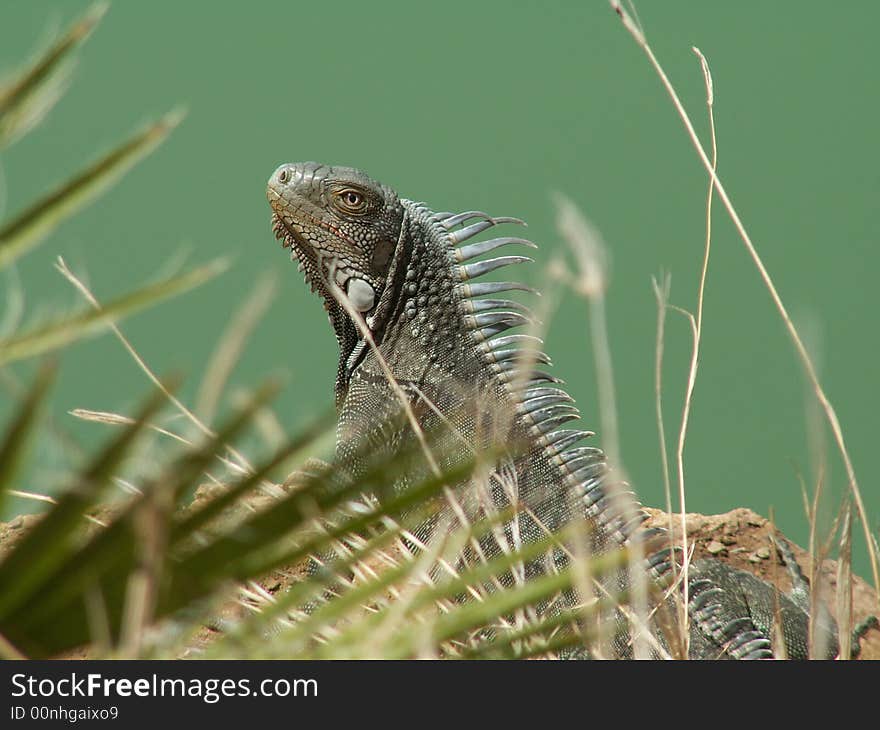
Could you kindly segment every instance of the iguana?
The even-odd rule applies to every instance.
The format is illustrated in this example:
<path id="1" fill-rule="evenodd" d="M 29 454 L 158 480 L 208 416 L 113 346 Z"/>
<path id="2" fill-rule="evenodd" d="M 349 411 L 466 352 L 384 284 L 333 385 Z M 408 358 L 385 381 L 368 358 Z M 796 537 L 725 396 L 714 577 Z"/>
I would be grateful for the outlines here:
<path id="1" fill-rule="evenodd" d="M 603 451 L 579 444 L 593 433 L 568 426 L 580 416 L 572 400 L 550 373 L 532 367 L 550 360 L 534 347 L 541 342 L 528 334 L 507 334 L 509 329 L 529 324 L 529 312 L 521 304 L 497 295 L 530 288 L 513 281 L 480 281 L 482 275 L 531 259 L 513 255 L 482 258 L 502 246 L 535 244 L 511 235 L 475 241 L 477 235 L 502 223 L 523 223 L 517 219 L 493 217 L 479 211 L 435 212 L 423 203 L 411 202 L 356 169 L 307 162 L 280 165 L 269 179 L 267 192 L 276 236 L 298 261 L 309 287 L 322 298 L 340 349 L 335 388 L 338 415 L 337 458 L 355 471 L 364 448 L 396 451 L 416 436 L 414 424 L 394 420 L 402 393 L 420 429 L 448 433 L 448 439 L 435 448 L 441 467 L 462 458 L 464 444 L 477 449 L 495 442 L 526 442 L 526 450 L 498 463 L 491 496 L 524 503 L 527 514 L 517 523 L 518 538 L 527 543 L 578 518 L 589 526 L 590 548 L 596 555 L 632 543 L 653 544 L 657 531 L 642 527 L 645 514 L 630 493 L 613 486 Z M 758 659 L 774 657 L 773 633 L 775 617 L 780 616 L 785 646 L 775 651 L 795 659 L 808 657 L 809 586 L 789 553 L 787 562 L 796 588 L 788 596 L 756 577 L 710 558 L 691 563 L 687 588 L 690 658 Z M 668 580 L 676 554 L 668 549 L 649 549 L 644 561 L 647 574 L 658 581 Z M 837 654 L 836 625 L 823 613 L 815 628 L 830 658 Z M 613 644 L 616 657 L 632 655 L 626 633 Z"/>

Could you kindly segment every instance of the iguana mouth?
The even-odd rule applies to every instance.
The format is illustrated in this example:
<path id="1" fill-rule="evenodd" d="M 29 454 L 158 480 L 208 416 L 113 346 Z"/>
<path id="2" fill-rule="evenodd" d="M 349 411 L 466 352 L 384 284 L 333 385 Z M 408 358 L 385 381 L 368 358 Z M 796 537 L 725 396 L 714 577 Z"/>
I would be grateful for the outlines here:
<path id="1" fill-rule="evenodd" d="M 324 257 L 305 241 L 304 237 L 285 222 L 279 214 L 272 213 L 272 227 L 276 238 L 281 241 L 283 248 L 289 248 L 291 252 L 291 260 L 297 259 L 299 270 L 303 272 L 307 282 L 313 291 L 318 292 L 327 286 L 327 279 L 332 278 L 337 286 L 349 296 L 358 311 L 366 312 L 371 309 L 375 300 L 375 291 L 373 284 L 343 268 L 339 267 L 338 259 L 334 257 Z"/>
<path id="2" fill-rule="evenodd" d="M 282 242 L 282 246 L 290 249 L 299 259 L 299 254 L 307 248 L 306 243 L 300 234 L 290 228 L 277 213 L 272 213 L 272 227 L 275 237 Z"/>
<path id="3" fill-rule="evenodd" d="M 272 228 L 276 239 L 280 240 L 283 248 L 290 248 L 291 260 L 297 259 L 299 269 L 304 275 L 306 282 L 312 291 L 317 293 L 322 291 L 324 287 L 321 281 L 319 258 L 316 252 L 306 241 L 302 235 L 287 224 L 279 214 L 272 212 Z"/>

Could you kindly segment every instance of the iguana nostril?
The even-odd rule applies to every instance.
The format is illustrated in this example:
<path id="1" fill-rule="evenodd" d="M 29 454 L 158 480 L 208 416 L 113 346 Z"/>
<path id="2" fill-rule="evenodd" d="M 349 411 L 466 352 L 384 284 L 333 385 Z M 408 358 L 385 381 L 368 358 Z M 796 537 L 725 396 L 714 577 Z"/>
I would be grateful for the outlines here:
<path id="1" fill-rule="evenodd" d="M 281 184 L 285 184 L 289 181 L 290 177 L 290 172 L 289 168 L 285 167 L 286 168 L 282 168 L 278 175 L 278 180 Z"/>

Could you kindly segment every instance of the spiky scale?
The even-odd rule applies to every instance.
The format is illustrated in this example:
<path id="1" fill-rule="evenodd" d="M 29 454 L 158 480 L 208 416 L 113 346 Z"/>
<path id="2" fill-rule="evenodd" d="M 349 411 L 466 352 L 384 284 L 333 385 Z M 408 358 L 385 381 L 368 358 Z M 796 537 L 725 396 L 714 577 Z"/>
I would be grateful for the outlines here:
<path id="1" fill-rule="evenodd" d="M 538 292 L 533 288 L 519 282 L 506 281 L 504 282 L 489 282 L 463 283 L 459 284 L 459 289 L 462 297 L 468 299 L 490 294 L 495 294 L 507 291 L 522 291 L 538 295 Z"/>
<path id="2" fill-rule="evenodd" d="M 586 496 L 594 492 L 604 492 L 605 474 L 584 480 L 573 479 L 579 486 L 581 497 Z"/>
<path id="3" fill-rule="evenodd" d="M 536 351 L 526 350 L 518 348 L 510 348 L 512 349 L 500 350 L 490 349 L 488 353 L 494 362 L 513 361 L 525 364 L 530 363 L 539 363 L 547 365 L 552 365 L 549 356 L 542 352 Z"/>
<path id="4" fill-rule="evenodd" d="M 453 245 L 456 246 L 489 228 L 495 225 L 495 222 L 491 220 L 482 220 L 458 230 L 450 232 L 449 236 Z"/>
<path id="5" fill-rule="evenodd" d="M 442 223 L 443 227 L 448 230 L 458 225 L 474 218 L 480 218 L 486 220 L 491 220 L 491 216 L 482 211 L 473 210 L 457 213 L 459 214 L 446 214 Z"/>
<path id="6" fill-rule="evenodd" d="M 721 611 L 721 605 L 718 600 L 723 596 L 723 591 L 720 589 L 716 589 L 719 593 L 714 597 L 715 601 L 707 603 L 705 606 L 697 609 L 695 614 L 700 620 L 707 621 L 714 618 L 716 614 Z M 715 633 L 718 633 L 719 626 L 715 621 L 714 628 Z"/>
<path id="7" fill-rule="evenodd" d="M 573 402 L 573 399 L 564 400 L 555 395 L 547 395 L 533 398 L 522 401 L 517 407 L 518 411 L 524 414 L 533 412 L 550 405 L 556 404 L 569 403 Z"/>
<path id="8" fill-rule="evenodd" d="M 595 516 L 595 518 L 609 534 L 620 535 L 625 540 L 629 540 L 634 526 L 638 527 L 637 522 L 641 516 L 629 520 L 625 519 L 622 515 L 593 507 L 586 510 Z"/>
<path id="9" fill-rule="evenodd" d="M 509 384 L 510 390 L 519 403 L 526 398 L 526 393 L 532 394 L 541 391 L 547 391 L 558 390 L 562 391 L 554 386 L 548 386 L 541 383 L 530 383 L 522 381 L 518 381 Z M 560 384 L 564 381 L 559 380 L 556 384 Z"/>
<path id="10" fill-rule="evenodd" d="M 527 370 L 527 377 L 520 378 L 521 381 L 529 385 L 536 385 L 536 384 L 549 382 L 554 383 L 561 383 L 562 381 L 547 372 L 539 370 Z"/>
<path id="11" fill-rule="evenodd" d="M 602 498 L 607 500 L 609 504 L 613 504 L 618 507 L 628 507 L 631 505 L 635 504 L 635 495 L 630 489 L 616 489 L 612 492 L 607 492 L 605 497 Z"/>
<path id="12" fill-rule="evenodd" d="M 479 340 L 485 341 L 496 335 L 506 331 L 511 328 L 518 325 L 509 321 L 505 321 L 498 324 L 476 329 L 474 331 Z"/>
<path id="13" fill-rule="evenodd" d="M 671 566 L 672 557 L 668 549 L 666 550 L 661 550 L 647 556 L 648 567 L 658 569 L 662 568 L 661 572 L 666 572 Z"/>
<path id="14" fill-rule="evenodd" d="M 585 481 L 589 478 L 601 475 L 605 473 L 607 468 L 603 462 L 593 461 L 584 466 L 576 469 L 572 468 L 572 475 L 579 480 Z"/>
<path id="15" fill-rule="evenodd" d="M 762 634 L 757 631 L 749 618 L 741 618 L 729 623 L 734 623 L 741 622 L 741 625 L 732 633 L 727 632 L 726 629 L 722 629 L 722 633 L 729 634 L 731 637 L 728 646 L 729 650 L 734 651 L 740 650 L 746 645 L 758 638 L 764 638 Z"/>
<path id="16" fill-rule="evenodd" d="M 566 392 L 559 388 L 545 386 L 524 389 L 521 396 L 521 401 L 526 401 L 534 398 L 546 396 L 555 396 L 562 400 L 574 402 L 574 399 Z"/>
<path id="17" fill-rule="evenodd" d="M 544 440 L 546 445 L 554 447 L 557 451 L 561 451 L 583 439 L 591 437 L 596 433 L 585 430 L 575 430 L 561 429 L 544 436 Z"/>
<path id="18" fill-rule="evenodd" d="M 665 529 L 654 527 L 650 527 L 642 531 L 639 536 L 639 540 L 645 543 L 660 537 L 669 535 L 668 534 Z M 670 549 L 669 547 L 664 547 L 658 549 L 658 554 L 664 557 L 669 553 Z"/>
<path id="19" fill-rule="evenodd" d="M 496 225 L 504 223 L 511 223 L 526 226 L 525 222 L 518 218 L 505 216 L 497 217 L 493 217 L 484 212 L 475 210 L 473 211 L 468 211 L 449 216 L 441 224 L 448 230 L 469 220 L 476 218 L 480 218 L 492 225 Z"/>
<path id="20" fill-rule="evenodd" d="M 515 374 L 519 380 L 541 381 L 548 380 L 551 376 L 546 372 L 534 369 L 535 362 L 530 359 L 519 357 L 514 357 L 506 359 L 500 359 L 491 364 L 499 371 L 508 374 Z"/>
<path id="21" fill-rule="evenodd" d="M 504 323 L 510 323 L 510 326 L 518 326 L 530 323 L 529 319 L 520 313 L 511 311 L 492 311 L 479 314 L 466 316 L 466 320 L 471 328 L 478 329 L 493 325 Z"/>
<path id="22" fill-rule="evenodd" d="M 515 237 L 499 237 L 462 246 L 456 249 L 454 253 L 456 259 L 459 263 L 470 260 L 506 245 L 521 245 L 533 248 L 538 248 L 531 240 Z"/>
<path id="23" fill-rule="evenodd" d="M 570 473 L 577 476 L 581 479 L 585 479 L 588 476 L 597 475 L 605 472 L 601 469 L 597 467 L 604 464 L 604 462 L 593 457 L 580 457 L 580 458 L 566 462 L 566 466 Z"/>
<path id="24" fill-rule="evenodd" d="M 618 506 L 628 504 L 627 499 L 635 496 L 631 491 L 615 491 L 612 493 L 591 492 L 590 498 L 595 506 L 604 512 L 608 511 L 607 507 L 613 504 Z M 594 496 L 599 494 L 602 494 L 598 499 Z"/>
<path id="25" fill-rule="evenodd" d="M 525 334 L 514 334 L 494 339 L 491 343 L 491 349 L 495 350 L 503 348 L 513 344 L 523 343 L 527 345 L 534 345 L 539 346 L 543 345 L 543 340 L 536 336 Z"/>
<path id="26" fill-rule="evenodd" d="M 771 641 L 764 637 L 758 637 L 738 648 L 737 653 L 741 659 L 749 660 L 768 659 L 773 658 Z"/>
<path id="27" fill-rule="evenodd" d="M 593 491 L 581 497 L 583 502 L 587 507 L 593 508 L 599 512 L 605 512 L 608 506 L 613 500 L 613 496 L 601 491 Z"/>
<path id="28" fill-rule="evenodd" d="M 537 371 L 530 370 L 527 363 L 521 360 L 515 359 L 509 360 L 502 360 L 491 363 L 490 367 L 496 372 L 504 376 L 505 380 L 509 380 L 515 377 L 520 379 L 525 378 L 534 378 Z"/>
<path id="29" fill-rule="evenodd" d="M 462 302 L 463 307 L 466 312 L 473 314 L 480 313 L 497 309 L 506 309 L 520 312 L 530 319 L 534 319 L 533 314 L 529 308 L 521 303 L 505 299 L 484 299 L 480 300 L 466 300 Z"/>
<path id="30" fill-rule="evenodd" d="M 496 225 L 501 224 L 509 224 L 520 225 L 527 228 L 528 224 L 524 220 L 517 217 L 509 216 L 497 216 L 492 219 Z"/>
<path id="31" fill-rule="evenodd" d="M 732 638 L 743 631 L 743 630 L 748 628 L 752 623 L 751 619 L 746 617 L 730 620 L 721 630 L 723 634 L 729 638 Z"/>
<path id="32" fill-rule="evenodd" d="M 560 463 L 568 464 L 570 469 L 573 462 L 581 460 L 604 460 L 604 452 L 600 449 L 596 447 L 580 447 L 575 449 L 571 449 L 559 455 Z"/>
<path id="33" fill-rule="evenodd" d="M 648 519 L 648 515 L 643 511 L 636 507 L 636 514 L 632 517 L 619 528 L 622 533 L 629 537 L 641 526 L 644 521 Z M 637 504 L 633 496 L 633 505 Z"/>
<path id="34" fill-rule="evenodd" d="M 580 413 L 577 408 L 569 404 L 555 404 L 532 411 L 529 415 L 529 419 L 535 424 L 541 423 L 546 424 L 550 422 L 555 422 L 559 425 L 564 422 L 575 419 L 580 418 Z M 544 428 L 544 432 L 550 429 Z"/>
<path id="35" fill-rule="evenodd" d="M 690 602 L 691 608 L 697 611 L 702 611 L 713 605 L 711 602 L 716 600 L 723 595 L 723 591 L 719 588 L 713 587 L 702 591 L 696 595 L 692 596 Z"/>
<path id="36" fill-rule="evenodd" d="M 705 579 L 699 579 L 697 580 L 693 580 L 689 585 L 689 590 L 692 597 L 697 595 L 702 592 L 713 587 L 714 584 L 709 580 Z"/>
<path id="37" fill-rule="evenodd" d="M 566 423 L 578 418 L 577 414 L 561 414 L 556 416 L 547 418 L 541 421 L 533 423 L 534 428 L 536 428 L 539 433 L 544 434 Z"/>
<path id="38" fill-rule="evenodd" d="M 533 422 L 541 421 L 556 415 L 569 414 L 579 418 L 581 412 L 573 405 L 565 403 L 563 404 L 553 404 L 535 410 L 530 413 L 530 417 Z"/>
<path id="39" fill-rule="evenodd" d="M 527 262 L 533 262 L 533 259 L 525 256 L 509 255 L 488 259 L 465 265 L 459 266 L 457 270 L 461 281 L 465 281 L 474 279 L 508 265 L 517 264 Z"/>

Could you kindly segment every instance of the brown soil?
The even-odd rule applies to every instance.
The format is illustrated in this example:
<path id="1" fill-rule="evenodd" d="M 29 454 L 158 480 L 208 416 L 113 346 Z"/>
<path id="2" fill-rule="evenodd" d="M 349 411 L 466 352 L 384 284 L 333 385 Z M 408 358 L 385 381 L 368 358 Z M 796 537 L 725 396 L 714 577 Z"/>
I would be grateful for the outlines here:
<path id="1" fill-rule="evenodd" d="M 739 508 L 717 516 L 689 513 L 685 517 L 689 546 L 694 545 L 694 559 L 709 557 L 722 560 L 732 566 L 755 574 L 786 592 L 791 589 L 791 582 L 787 571 L 771 543 L 771 522 L 747 508 Z M 880 616 L 880 604 L 876 593 L 868 583 L 857 576 L 852 577 L 853 625 L 872 615 Z M 837 619 L 837 561 L 824 560 L 820 568 L 820 587 L 822 600 Z M 880 659 L 880 630 L 871 629 L 862 641 L 861 659 Z M 810 576 L 810 553 L 793 543 L 789 543 L 804 574 Z M 647 508 L 651 519 L 645 524 L 669 527 L 669 515 L 663 511 Z M 673 529 L 676 539 L 680 540 L 680 514 L 673 516 Z"/>

